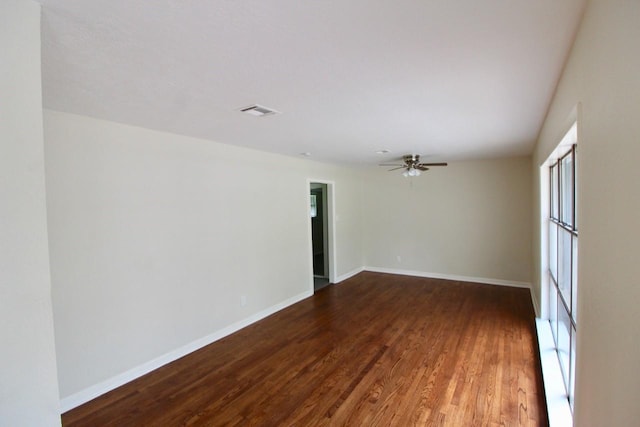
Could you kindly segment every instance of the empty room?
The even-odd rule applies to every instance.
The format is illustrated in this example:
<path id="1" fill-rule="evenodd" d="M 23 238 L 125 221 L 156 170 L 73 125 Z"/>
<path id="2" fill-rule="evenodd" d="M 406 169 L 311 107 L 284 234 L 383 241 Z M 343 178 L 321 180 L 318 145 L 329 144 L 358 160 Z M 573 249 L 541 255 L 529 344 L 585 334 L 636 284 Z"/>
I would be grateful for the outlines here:
<path id="1" fill-rule="evenodd" d="M 0 425 L 14 426 L 259 426 L 372 425 L 516 426 L 632 426 L 640 417 L 636 397 L 640 389 L 640 285 L 638 281 L 640 189 L 640 3 L 632 0 L 452 1 L 335 1 L 3 0 L 0 4 L 0 342 Z"/>

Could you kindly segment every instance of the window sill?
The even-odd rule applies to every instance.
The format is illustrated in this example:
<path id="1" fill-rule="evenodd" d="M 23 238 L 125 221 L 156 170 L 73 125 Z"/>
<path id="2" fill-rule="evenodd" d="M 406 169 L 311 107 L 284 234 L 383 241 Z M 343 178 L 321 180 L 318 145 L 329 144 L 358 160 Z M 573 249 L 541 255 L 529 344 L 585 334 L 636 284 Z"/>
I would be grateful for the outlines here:
<path id="1" fill-rule="evenodd" d="M 547 320 L 540 319 L 536 319 L 536 327 L 537 331 L 545 394 L 550 427 L 565 427 L 573 425 L 573 419 L 563 381 L 558 358 L 556 353 L 550 325 Z"/>

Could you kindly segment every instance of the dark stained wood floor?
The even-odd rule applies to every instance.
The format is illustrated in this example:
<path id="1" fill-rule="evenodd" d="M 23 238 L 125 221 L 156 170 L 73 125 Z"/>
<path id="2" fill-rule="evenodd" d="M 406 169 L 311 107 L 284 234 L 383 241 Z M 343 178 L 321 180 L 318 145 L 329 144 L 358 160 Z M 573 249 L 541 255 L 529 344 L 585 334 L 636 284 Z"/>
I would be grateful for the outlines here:
<path id="1" fill-rule="evenodd" d="M 534 328 L 534 314 L 528 290 L 523 289 L 365 272 L 337 285 L 327 287 L 314 296 L 62 415 L 64 426 L 172 426 L 195 425 L 218 426 L 315 426 L 319 425 L 374 426 L 444 425 L 449 426 L 546 426 L 547 421 Z"/>

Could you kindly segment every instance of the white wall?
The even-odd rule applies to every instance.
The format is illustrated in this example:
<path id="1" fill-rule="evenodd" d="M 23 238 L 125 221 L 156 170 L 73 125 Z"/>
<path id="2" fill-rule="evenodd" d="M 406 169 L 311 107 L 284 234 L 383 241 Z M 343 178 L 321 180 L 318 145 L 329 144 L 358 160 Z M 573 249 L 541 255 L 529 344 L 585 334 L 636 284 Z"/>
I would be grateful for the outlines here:
<path id="1" fill-rule="evenodd" d="M 531 159 L 523 158 L 459 162 L 432 171 L 412 181 L 382 168 L 344 168 L 185 137 L 45 109 L 47 195 L 59 382 L 65 410 L 154 367 L 153 361 L 170 361 L 169 355 L 217 334 L 269 310 L 309 295 L 312 289 L 308 208 L 308 187 L 310 179 L 334 182 L 336 210 L 336 274 L 338 278 L 359 270 L 363 266 L 526 284 L 530 281 L 531 239 Z M 247 306 L 240 305 L 242 295 L 247 296 Z"/>
<path id="2" fill-rule="evenodd" d="M 0 193 L 0 426 L 43 426 L 60 425 L 51 303 L 45 198 L 40 71 L 40 6 L 36 3 L 24 0 L 3 0 L 0 5 Z"/>
<path id="3" fill-rule="evenodd" d="M 640 315 L 637 307 L 640 302 L 640 288 L 638 281 L 638 256 L 640 252 L 640 228 L 637 221 L 640 208 L 640 169 L 638 165 L 640 152 L 640 2 L 620 0 L 592 0 L 588 6 L 574 46 L 539 139 L 534 155 L 535 184 L 539 181 L 538 169 L 566 131 L 569 117 L 577 104 L 581 104 L 578 150 L 578 217 L 579 233 L 578 302 L 579 314 L 577 330 L 578 338 L 575 426 L 620 426 L 637 425 L 640 413 L 637 397 L 640 387 Z M 538 246 L 535 250 L 536 288 L 540 282 Z M 535 221 L 535 241 L 539 241 L 539 223 Z M 537 195 L 539 190 L 536 185 L 534 209 L 539 209 Z"/>
<path id="4" fill-rule="evenodd" d="M 343 275 L 362 266 L 360 230 L 360 178 L 356 171 L 289 157 L 281 156 L 79 116 L 45 110 L 47 193 L 56 339 L 61 396 L 67 399 L 97 385 L 148 362 L 280 304 L 312 294 L 308 178 L 335 182 L 337 227 L 337 275 Z M 247 297 L 247 306 L 241 306 L 241 295 Z"/>
<path id="5" fill-rule="evenodd" d="M 399 171 L 390 172 L 379 167 L 369 169 L 366 175 L 363 206 L 364 226 L 363 234 L 366 266 L 385 269 L 402 270 L 448 276 L 461 276 L 477 279 L 487 279 L 525 284 L 531 281 L 531 160 L 527 157 L 508 159 L 486 160 L 451 163 L 448 167 L 436 167 L 417 178 L 404 178 Z"/>

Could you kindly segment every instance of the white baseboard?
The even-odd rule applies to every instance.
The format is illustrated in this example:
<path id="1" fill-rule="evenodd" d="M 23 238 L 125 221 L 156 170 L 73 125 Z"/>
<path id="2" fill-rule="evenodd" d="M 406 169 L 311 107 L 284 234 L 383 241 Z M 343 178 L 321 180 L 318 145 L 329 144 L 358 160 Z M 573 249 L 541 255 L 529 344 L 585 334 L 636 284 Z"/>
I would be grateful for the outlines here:
<path id="1" fill-rule="evenodd" d="M 61 412 L 65 412 L 83 404 L 148 373 L 233 333 L 287 307 L 313 295 L 313 291 L 309 290 L 272 306 L 253 315 L 230 325 L 209 335 L 194 341 L 113 377 L 66 397 L 60 400 Z M 406 270 L 372 267 L 359 267 L 334 279 L 336 284 L 346 280 L 363 271 L 367 271 L 451 280 L 525 288 L 531 288 L 530 284 L 526 282 L 510 281 L 495 279 L 453 275 Z M 537 312 L 539 312 L 537 302 L 532 292 L 532 298 Z"/>
<path id="2" fill-rule="evenodd" d="M 531 298 L 536 318 L 540 318 L 541 313 L 540 304 L 536 296 L 533 291 L 533 286 L 531 286 L 530 289 Z"/>
<path id="3" fill-rule="evenodd" d="M 531 289 L 531 286 L 529 282 L 514 281 L 498 279 L 464 276 L 445 274 L 418 271 L 394 269 L 365 266 L 363 271 L 367 271 L 385 273 L 411 276 L 460 281 L 494 285 L 515 287 Z"/>
<path id="4" fill-rule="evenodd" d="M 360 267 L 358 268 L 353 270 L 340 276 L 336 277 L 334 284 L 337 284 L 350 278 L 358 274 L 364 270 L 364 267 Z"/>
<path id="5" fill-rule="evenodd" d="M 230 325 L 209 335 L 194 341 L 111 378 L 89 387 L 81 391 L 61 399 L 60 404 L 62 413 L 68 411 L 148 373 L 233 333 L 287 307 L 313 295 L 313 291 L 307 291 L 272 306 L 253 315 Z"/>

